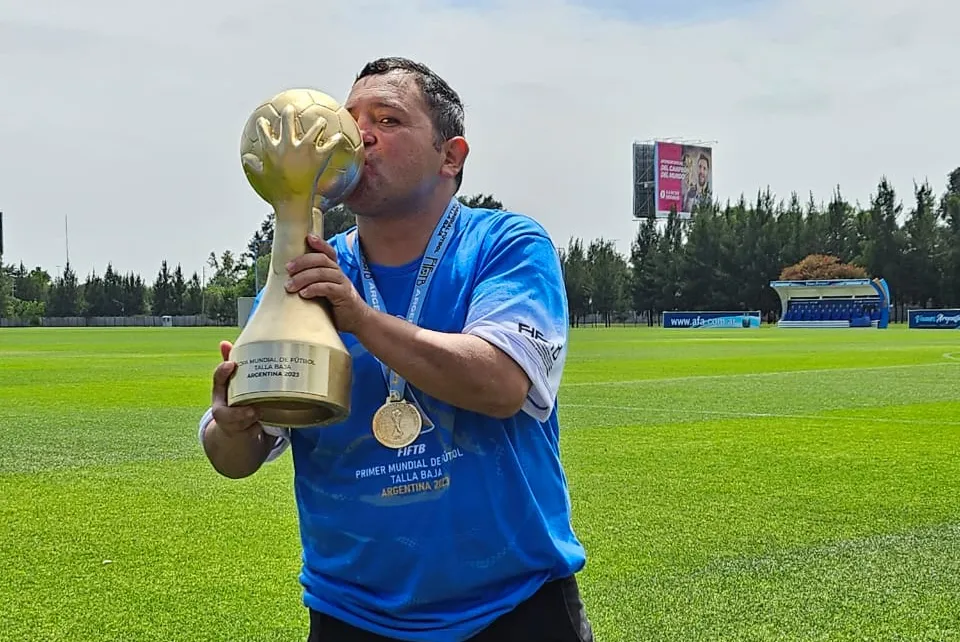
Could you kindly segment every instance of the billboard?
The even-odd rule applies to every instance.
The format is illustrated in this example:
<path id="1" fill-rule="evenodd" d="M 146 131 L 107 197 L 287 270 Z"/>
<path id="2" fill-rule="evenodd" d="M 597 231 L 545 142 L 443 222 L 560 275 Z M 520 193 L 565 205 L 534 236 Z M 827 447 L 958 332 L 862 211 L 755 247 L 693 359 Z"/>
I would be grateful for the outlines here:
<path id="1" fill-rule="evenodd" d="M 708 146 L 660 141 L 650 143 L 635 143 L 633 148 L 634 182 L 634 218 L 640 219 L 647 218 L 652 214 L 661 219 L 665 219 L 673 208 L 681 219 L 688 220 L 699 202 L 710 202 L 713 192 L 713 169 L 712 148 Z"/>
<path id="2" fill-rule="evenodd" d="M 908 310 L 908 327 L 912 329 L 960 329 L 960 309 L 921 309 L 917 310 Z"/>
<path id="3" fill-rule="evenodd" d="M 698 203 L 704 200 L 709 201 L 712 190 L 712 149 L 707 147 L 660 142 L 656 144 L 657 212 L 667 214 L 674 208 L 684 218 L 688 218 Z"/>
<path id="4" fill-rule="evenodd" d="M 663 328 L 688 329 L 703 329 L 712 328 L 727 329 L 738 328 L 742 329 L 759 328 L 761 324 L 761 311 L 663 311 Z"/>

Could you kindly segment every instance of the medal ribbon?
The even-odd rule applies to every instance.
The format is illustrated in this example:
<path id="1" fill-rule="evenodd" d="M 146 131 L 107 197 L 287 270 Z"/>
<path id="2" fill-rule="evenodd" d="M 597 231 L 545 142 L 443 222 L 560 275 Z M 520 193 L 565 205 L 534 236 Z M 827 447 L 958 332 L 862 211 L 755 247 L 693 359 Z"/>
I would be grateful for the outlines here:
<path id="1" fill-rule="evenodd" d="M 414 289 L 405 319 L 410 323 L 417 325 L 421 315 L 423 303 L 430 286 L 436 270 L 450 239 L 450 231 L 460 209 L 460 202 L 454 197 L 435 227 L 425 251 L 418 271 Z M 359 233 L 354 242 L 354 253 L 361 268 L 361 277 L 366 300 L 377 311 L 386 312 L 372 275 L 360 245 Z M 393 401 L 401 401 L 404 397 L 406 382 L 401 376 L 381 362 L 381 366 L 389 389 L 389 399 Z"/>

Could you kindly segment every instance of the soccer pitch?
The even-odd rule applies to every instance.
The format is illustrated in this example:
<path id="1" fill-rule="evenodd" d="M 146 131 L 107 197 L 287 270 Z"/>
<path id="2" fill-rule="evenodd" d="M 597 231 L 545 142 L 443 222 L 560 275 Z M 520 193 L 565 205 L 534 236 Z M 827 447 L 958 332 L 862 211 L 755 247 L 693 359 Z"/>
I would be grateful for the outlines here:
<path id="1" fill-rule="evenodd" d="M 642 328 L 574 329 L 560 401 L 563 457 L 570 483 L 576 526 L 590 556 L 580 584 L 600 642 L 731 640 L 960 640 L 960 332 L 889 330 L 671 330 Z M 307 627 L 297 579 L 300 552 L 288 454 L 246 481 L 221 479 L 208 465 L 196 441 L 196 423 L 208 404 L 219 339 L 235 339 L 236 328 L 1 329 L 0 334 L 0 500 L 4 528 L 0 548 L 0 640 L 45 642 L 304 641 Z"/>

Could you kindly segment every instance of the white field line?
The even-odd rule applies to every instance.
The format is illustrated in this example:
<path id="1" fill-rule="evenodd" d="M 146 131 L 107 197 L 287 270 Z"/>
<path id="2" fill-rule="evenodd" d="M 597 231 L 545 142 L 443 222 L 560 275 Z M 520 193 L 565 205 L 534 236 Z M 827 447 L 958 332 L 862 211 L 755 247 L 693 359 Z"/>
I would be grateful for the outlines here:
<path id="1" fill-rule="evenodd" d="M 733 418 L 771 418 L 809 420 L 830 422 L 843 421 L 864 421 L 876 423 L 909 424 L 932 426 L 960 426 L 960 421 L 925 420 L 886 418 L 870 416 L 835 415 L 808 415 L 784 413 L 741 412 L 725 411 L 697 410 L 687 410 L 676 408 L 661 408 L 632 406 L 583 404 L 568 403 L 560 405 L 561 411 L 565 408 L 572 408 L 596 410 L 608 410 L 644 413 L 653 413 L 710 416 Z"/>
<path id="2" fill-rule="evenodd" d="M 883 366 L 838 368 L 803 369 L 795 370 L 752 373 L 737 373 L 710 375 L 694 375 L 679 377 L 657 378 L 588 382 L 577 382 L 563 383 L 560 387 L 580 387 L 675 383 L 688 381 L 705 380 L 744 379 L 776 377 L 809 374 L 826 374 L 893 370 L 938 367 L 956 367 L 960 361 L 960 353 L 948 353 L 942 356 L 952 361 L 948 361 L 920 364 L 910 364 Z"/>

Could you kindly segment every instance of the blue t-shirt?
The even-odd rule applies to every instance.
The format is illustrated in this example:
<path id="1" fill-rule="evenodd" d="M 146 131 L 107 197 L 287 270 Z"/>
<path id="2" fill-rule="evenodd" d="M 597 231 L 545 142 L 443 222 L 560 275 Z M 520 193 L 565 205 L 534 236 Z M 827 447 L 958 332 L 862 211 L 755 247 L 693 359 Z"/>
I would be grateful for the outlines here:
<path id="1" fill-rule="evenodd" d="M 505 421 L 457 408 L 407 386 L 432 423 L 412 445 L 396 451 L 377 442 L 371 431 L 372 414 L 385 402 L 389 391 L 379 362 L 350 334 L 340 333 L 352 356 L 354 377 L 349 418 L 331 427 L 271 431 L 284 436 L 271 461 L 289 444 L 292 451 L 303 555 L 301 578 L 306 606 L 375 633 L 400 640 L 436 642 L 468 639 L 531 595 L 545 582 L 580 571 L 586 555 L 572 528 L 569 495 L 558 452 L 559 432 L 556 398 L 567 351 L 568 310 L 559 257 L 547 232 L 531 218 L 511 212 L 462 207 L 453 225 L 450 243 L 423 303 L 419 326 L 437 331 L 472 333 L 489 341 L 516 359 L 534 383 L 522 411 Z M 420 261 L 397 267 L 369 266 L 388 313 L 405 317 Z M 352 246 L 353 230 L 331 238 L 342 269 L 363 297 L 363 286 Z"/>

